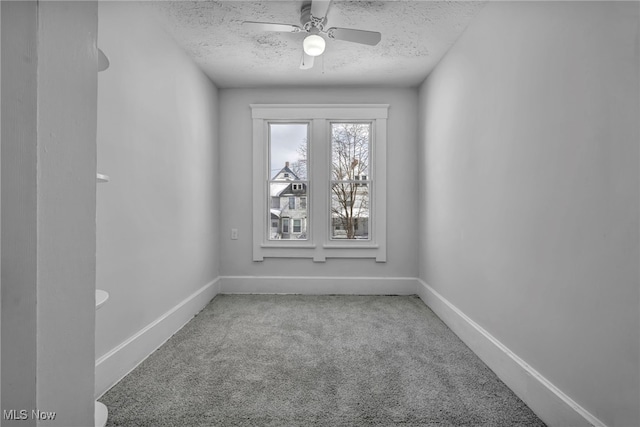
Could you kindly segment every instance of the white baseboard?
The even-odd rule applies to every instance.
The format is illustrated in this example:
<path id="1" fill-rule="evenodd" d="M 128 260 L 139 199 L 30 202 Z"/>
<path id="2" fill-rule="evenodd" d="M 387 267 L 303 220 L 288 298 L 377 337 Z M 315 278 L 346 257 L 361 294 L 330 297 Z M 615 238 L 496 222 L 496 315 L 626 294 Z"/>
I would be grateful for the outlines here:
<path id="1" fill-rule="evenodd" d="M 98 398 L 123 378 L 178 331 L 211 301 L 220 291 L 220 277 L 202 287 L 128 339 L 101 357 L 96 360 L 95 373 L 95 397 Z"/>
<path id="2" fill-rule="evenodd" d="M 570 426 L 575 427 L 589 426 L 600 427 L 606 427 L 606 425 L 578 404 L 495 338 L 422 280 L 417 278 L 417 293 L 424 302 L 489 368 L 548 425 L 562 427 Z"/>
<path id="3" fill-rule="evenodd" d="M 198 290 L 130 338 L 96 360 L 95 383 L 95 397 L 99 397 L 129 373 L 150 354 L 163 344 L 218 294 L 297 294 L 320 295 L 336 294 L 351 295 L 409 295 L 417 293 L 427 306 L 491 368 L 505 384 L 509 387 L 549 426 L 596 427 L 606 427 L 606 425 L 573 400 L 422 280 L 414 278 L 346 277 L 322 277 L 238 276 L 222 276 Z"/>
<path id="4" fill-rule="evenodd" d="M 337 294 L 350 295 L 411 295 L 416 293 L 416 279 L 403 277 L 321 277 L 299 276 L 295 277 L 283 276 L 222 276 L 220 292 L 230 294 L 296 294 L 319 295 L 333 295 Z"/>

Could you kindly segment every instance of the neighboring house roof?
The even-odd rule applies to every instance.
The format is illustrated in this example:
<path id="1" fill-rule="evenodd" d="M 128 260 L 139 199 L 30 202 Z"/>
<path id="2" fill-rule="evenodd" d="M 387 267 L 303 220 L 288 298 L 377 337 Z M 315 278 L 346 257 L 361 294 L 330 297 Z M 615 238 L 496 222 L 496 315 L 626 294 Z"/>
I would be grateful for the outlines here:
<path id="1" fill-rule="evenodd" d="M 293 188 L 293 184 L 289 182 L 283 182 L 282 184 L 278 182 L 271 182 L 271 197 L 296 196 L 306 196 L 307 192 L 307 184 L 296 184 L 303 187 L 295 191 Z"/>
<path id="2" fill-rule="evenodd" d="M 299 180 L 299 178 L 289 167 L 289 162 L 286 162 L 284 167 L 271 179 L 274 180 Z M 288 176 L 284 175 L 288 173 Z"/>
<path id="3" fill-rule="evenodd" d="M 278 194 L 272 194 L 272 196 L 276 196 L 280 197 L 285 196 L 307 196 L 307 184 L 297 183 L 299 184 L 286 184 L 288 185 L 281 190 Z M 295 185 L 299 187 L 296 189 L 292 188 Z"/>
<path id="4" fill-rule="evenodd" d="M 287 183 L 283 185 L 279 183 L 272 183 L 271 186 L 271 197 L 294 196 L 302 196 L 306 195 L 307 185 L 300 183 L 294 185 L 302 186 L 298 189 L 293 189 L 293 183 Z"/>
<path id="5" fill-rule="evenodd" d="M 293 183 L 290 181 L 296 181 L 300 179 L 289 167 L 289 162 L 286 162 L 284 167 L 276 174 L 274 176 L 270 185 L 270 197 L 281 197 L 284 195 L 305 195 L 307 188 L 306 184 L 296 183 L 296 185 L 301 185 L 301 188 L 297 189 L 293 189 Z"/>
<path id="6" fill-rule="evenodd" d="M 273 183 L 273 181 L 270 185 L 270 196 L 273 197 L 280 197 L 282 193 L 286 191 L 291 185 L 292 184 L 287 182 L 279 183 Z"/>

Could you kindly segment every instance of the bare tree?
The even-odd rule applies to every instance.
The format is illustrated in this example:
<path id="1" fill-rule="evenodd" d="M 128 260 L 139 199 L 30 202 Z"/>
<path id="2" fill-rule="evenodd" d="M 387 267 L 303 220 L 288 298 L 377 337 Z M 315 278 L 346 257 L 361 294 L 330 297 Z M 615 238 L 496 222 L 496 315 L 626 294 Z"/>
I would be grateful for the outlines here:
<path id="1" fill-rule="evenodd" d="M 297 177 L 302 180 L 306 180 L 308 175 L 307 174 L 307 152 L 308 148 L 306 139 L 303 139 L 297 149 L 299 156 L 298 160 L 291 163 L 290 168 Z"/>
<path id="2" fill-rule="evenodd" d="M 337 220 L 345 230 L 347 239 L 356 239 L 358 221 L 369 217 L 369 187 L 366 183 L 356 182 L 368 179 L 369 171 L 370 123 L 334 123 L 331 128 L 332 178 L 332 204 L 331 209 L 332 221 Z"/>

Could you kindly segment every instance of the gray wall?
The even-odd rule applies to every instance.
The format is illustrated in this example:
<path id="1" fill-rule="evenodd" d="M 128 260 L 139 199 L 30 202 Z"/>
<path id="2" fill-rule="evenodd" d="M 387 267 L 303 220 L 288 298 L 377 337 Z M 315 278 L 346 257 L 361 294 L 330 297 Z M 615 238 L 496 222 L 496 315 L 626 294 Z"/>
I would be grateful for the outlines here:
<path id="1" fill-rule="evenodd" d="M 487 4 L 420 89 L 420 278 L 608 426 L 640 425 L 638 410 L 639 388 L 639 171 L 638 3 L 564 2 L 500 2 Z"/>
<path id="2" fill-rule="evenodd" d="M 220 136 L 220 169 L 219 174 L 221 186 L 221 275 L 226 276 L 275 276 L 416 277 L 418 272 L 416 223 L 417 205 L 417 162 L 416 158 L 417 126 L 417 93 L 415 89 L 373 88 L 354 89 L 346 88 L 274 88 L 270 89 L 220 89 L 220 119 L 222 124 Z M 341 103 L 346 104 L 369 103 L 381 103 L 390 104 L 388 121 L 387 212 L 388 221 L 387 236 L 387 263 L 377 263 L 371 259 L 329 259 L 324 263 L 315 263 L 309 259 L 266 259 L 262 262 L 252 262 L 252 177 L 251 173 L 252 155 L 252 124 L 250 103 L 276 104 L 280 103 L 319 104 Z M 231 241 L 230 234 L 232 228 L 239 229 L 239 239 Z"/>
<path id="3" fill-rule="evenodd" d="M 110 175 L 110 182 L 97 185 L 97 287 L 109 291 L 110 299 L 96 314 L 96 358 L 100 357 L 142 329 L 219 275 L 218 196 L 217 89 L 210 81 L 144 11 L 133 5 L 122 2 L 100 2 L 98 45 L 110 59 L 110 68 L 99 74 L 98 125 L 98 172 Z"/>

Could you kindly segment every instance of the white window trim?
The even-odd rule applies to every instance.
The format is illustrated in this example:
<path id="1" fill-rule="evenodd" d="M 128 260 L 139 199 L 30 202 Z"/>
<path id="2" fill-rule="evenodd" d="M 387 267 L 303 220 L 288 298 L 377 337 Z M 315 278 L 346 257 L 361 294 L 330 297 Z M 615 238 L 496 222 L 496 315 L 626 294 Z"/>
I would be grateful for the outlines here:
<path id="1" fill-rule="evenodd" d="M 378 262 L 386 262 L 386 232 L 387 130 L 388 104 L 251 104 L 253 125 L 253 261 L 260 261 L 272 257 L 311 258 L 317 262 L 325 262 L 327 258 L 373 258 Z M 350 240 L 342 241 L 330 239 L 329 227 L 330 179 L 330 158 L 329 127 L 331 121 L 350 121 L 371 121 L 373 128 L 371 146 L 373 158 L 373 186 L 371 207 L 370 240 Z M 268 240 L 270 228 L 269 210 L 271 201 L 267 190 L 269 165 L 268 125 L 270 121 L 309 121 L 310 143 L 308 147 L 310 160 L 307 204 L 309 221 L 307 227 L 308 240 Z"/>

